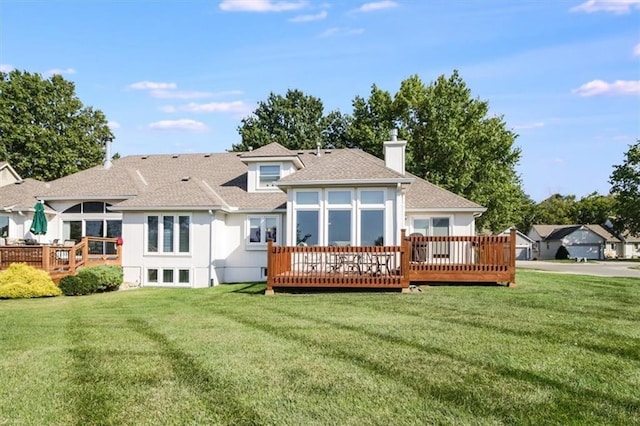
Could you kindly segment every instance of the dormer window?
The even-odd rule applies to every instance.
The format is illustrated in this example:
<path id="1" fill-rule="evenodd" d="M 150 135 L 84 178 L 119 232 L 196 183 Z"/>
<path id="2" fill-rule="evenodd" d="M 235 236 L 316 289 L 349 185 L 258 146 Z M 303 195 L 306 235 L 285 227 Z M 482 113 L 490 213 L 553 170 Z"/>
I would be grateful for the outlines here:
<path id="1" fill-rule="evenodd" d="M 274 187 L 274 182 L 280 179 L 280 175 L 281 171 L 280 165 L 259 165 L 259 187 L 261 188 Z"/>

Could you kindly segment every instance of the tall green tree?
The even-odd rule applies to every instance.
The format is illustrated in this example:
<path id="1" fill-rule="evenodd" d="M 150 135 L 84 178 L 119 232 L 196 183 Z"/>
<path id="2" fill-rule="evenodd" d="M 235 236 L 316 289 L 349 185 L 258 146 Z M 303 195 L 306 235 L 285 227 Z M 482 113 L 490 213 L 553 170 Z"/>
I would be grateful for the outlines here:
<path id="1" fill-rule="evenodd" d="M 564 225 L 576 223 L 574 216 L 576 200 L 576 195 L 566 195 L 566 196 L 556 193 L 536 205 L 534 216 L 534 224 L 545 224 Z"/>
<path id="2" fill-rule="evenodd" d="M 39 74 L 14 70 L 8 73 L 0 72 L 0 160 L 9 162 L 24 179 L 29 177 L 44 180 L 52 180 L 100 164 L 104 156 L 104 144 L 107 139 L 113 139 L 113 135 L 108 127 L 106 117 L 101 111 L 85 106 L 75 94 L 75 85 L 58 74 L 46 80 Z"/>
<path id="3" fill-rule="evenodd" d="M 323 147 L 343 147 L 347 145 L 344 136 L 346 125 L 346 118 L 338 112 L 332 112 L 325 116 L 323 103 L 320 99 L 306 94 L 299 90 L 289 90 L 284 96 L 271 93 L 266 101 L 260 101 L 252 116 L 242 119 L 241 124 L 238 128 L 241 138 L 241 143 L 233 145 L 232 150 L 237 151 L 246 151 L 250 147 L 255 149 L 273 142 L 277 142 L 287 148 L 292 150 L 303 149 L 314 149 L 319 142 Z"/>
<path id="4" fill-rule="evenodd" d="M 388 131 L 397 126 L 401 138 L 407 140 L 407 171 L 484 206 L 488 209 L 477 222 L 479 228 L 500 231 L 520 221 L 522 214 L 522 202 L 525 197 L 516 168 L 522 152 L 515 145 L 516 134 L 507 129 L 502 116 L 490 116 L 488 103 L 472 97 L 470 90 L 456 70 L 450 77 L 441 76 L 435 81 L 426 86 L 417 75 L 402 81 L 399 91 L 393 96 L 388 92 L 379 89 L 374 85 L 367 100 L 357 97 L 353 100 L 354 112 L 346 137 L 364 150 L 376 156 L 382 157 L 382 141 L 388 139 Z"/>
<path id="5" fill-rule="evenodd" d="M 630 146 L 625 155 L 624 163 L 615 166 L 608 182 L 612 185 L 611 192 L 616 198 L 615 209 L 617 216 L 614 224 L 619 231 L 629 230 L 632 234 L 640 235 L 640 140 L 637 140 L 635 144 Z"/>
<path id="6" fill-rule="evenodd" d="M 603 224 L 614 215 L 615 199 L 612 195 L 602 195 L 597 192 L 592 193 L 583 197 L 574 204 L 572 213 L 573 223 L 580 224 Z"/>

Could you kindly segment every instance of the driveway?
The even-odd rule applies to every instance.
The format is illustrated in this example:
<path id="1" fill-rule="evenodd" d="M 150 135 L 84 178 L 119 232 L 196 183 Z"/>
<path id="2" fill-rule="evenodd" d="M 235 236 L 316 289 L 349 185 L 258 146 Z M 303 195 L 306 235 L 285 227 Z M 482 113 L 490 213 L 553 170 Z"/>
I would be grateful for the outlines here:
<path id="1" fill-rule="evenodd" d="M 516 261 L 516 267 L 526 269 L 533 269 L 553 272 L 575 274 L 602 276 L 615 277 L 627 277 L 640 278 L 640 270 L 629 268 L 635 266 L 640 266 L 639 262 L 631 262 L 601 261 L 586 263 L 561 263 L 541 261 Z"/>

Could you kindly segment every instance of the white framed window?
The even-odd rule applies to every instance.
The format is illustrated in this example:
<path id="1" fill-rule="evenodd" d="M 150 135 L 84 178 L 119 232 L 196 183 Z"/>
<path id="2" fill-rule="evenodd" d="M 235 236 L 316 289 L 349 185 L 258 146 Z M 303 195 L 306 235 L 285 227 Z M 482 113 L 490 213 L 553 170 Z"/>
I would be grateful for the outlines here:
<path id="1" fill-rule="evenodd" d="M 358 207 L 359 221 L 359 246 L 380 246 L 384 245 L 385 225 L 385 194 L 384 190 L 378 189 L 363 189 L 358 192 L 359 209 Z"/>
<path id="2" fill-rule="evenodd" d="M 153 285 L 191 285 L 191 269 L 173 268 L 148 268 L 146 275 L 146 283 Z"/>
<path id="3" fill-rule="evenodd" d="M 246 226 L 247 232 L 247 247 L 257 247 L 264 248 L 269 240 L 271 240 L 275 243 L 279 243 L 280 235 L 280 216 L 274 215 L 267 216 L 247 216 Z"/>
<path id="4" fill-rule="evenodd" d="M 412 220 L 411 234 L 420 234 L 424 236 L 447 236 L 451 235 L 450 229 L 452 221 L 451 217 L 437 217 L 413 217 Z M 448 258 L 450 253 L 450 243 L 445 241 L 432 241 L 429 252 L 433 258 Z"/>
<path id="5" fill-rule="evenodd" d="M 364 189 L 346 188 L 309 191 L 305 190 L 297 190 L 294 194 L 293 212 L 296 244 L 340 246 L 350 245 L 355 246 L 384 245 L 386 232 L 386 224 L 391 211 L 387 204 L 386 190 L 382 188 L 368 188 Z"/>
<path id="6" fill-rule="evenodd" d="M 5 238 L 9 236 L 9 216 L 7 215 L 0 215 L 0 238 Z"/>
<path id="7" fill-rule="evenodd" d="M 190 235 L 191 223 L 191 217 L 188 215 L 148 215 L 146 218 L 146 235 L 145 248 L 147 253 L 162 254 L 185 254 L 190 253 L 190 245 L 191 239 Z"/>
<path id="8" fill-rule="evenodd" d="M 295 192 L 294 205 L 295 215 L 294 213 L 295 227 L 295 244 L 313 246 L 318 245 L 321 240 L 320 235 L 320 199 L 321 193 L 318 191 L 304 191 L 300 190 Z"/>
<path id="9" fill-rule="evenodd" d="M 281 173 L 281 164 L 263 164 L 258 166 L 258 188 L 269 188 L 274 186 L 274 182 L 280 179 Z"/>

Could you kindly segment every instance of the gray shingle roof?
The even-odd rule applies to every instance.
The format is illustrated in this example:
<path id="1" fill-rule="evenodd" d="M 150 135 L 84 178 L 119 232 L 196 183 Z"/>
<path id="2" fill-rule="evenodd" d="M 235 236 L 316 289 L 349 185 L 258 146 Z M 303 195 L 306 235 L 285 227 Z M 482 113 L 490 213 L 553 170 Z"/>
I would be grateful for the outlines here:
<path id="1" fill-rule="evenodd" d="M 291 156 L 295 156 L 296 152 L 291 151 L 286 148 L 278 143 L 274 142 L 267 145 L 265 145 L 255 150 L 250 151 L 242 153 L 241 156 L 242 158 L 265 157 L 274 157 Z"/>
<path id="2" fill-rule="evenodd" d="M 128 156 L 114 161 L 111 168 L 95 167 L 51 182 L 49 188 L 43 188 L 36 194 L 45 199 L 88 199 L 95 198 L 125 200 L 114 207 L 131 208 L 162 208 L 167 207 L 200 209 L 223 207 L 233 209 L 266 211 L 285 207 L 286 197 L 283 192 L 247 193 L 247 166 L 244 162 L 248 155 L 252 157 L 279 156 L 295 156 L 305 167 L 279 181 L 284 184 L 299 183 L 305 184 L 342 181 L 347 184 L 371 180 L 377 182 L 403 182 L 409 185 L 406 202 L 409 209 L 452 209 L 461 208 L 483 211 L 482 207 L 410 174 L 403 175 L 386 167 L 384 161 L 357 149 L 322 150 L 319 157 L 314 150 L 290 151 L 278 144 L 270 144 L 249 153 L 235 153 Z"/>
<path id="3" fill-rule="evenodd" d="M 600 225 L 594 224 L 587 224 L 583 225 L 577 224 L 572 224 L 570 225 L 533 225 L 533 229 L 545 240 L 559 240 L 572 233 L 584 226 L 601 237 L 607 242 L 617 242 L 621 241 Z"/>
<path id="4" fill-rule="evenodd" d="M 27 178 L 19 182 L 0 187 L 0 210 L 6 209 L 10 209 L 14 211 L 33 211 L 33 207 L 37 200 L 36 195 L 40 192 L 46 190 L 46 183 L 29 178 Z"/>

